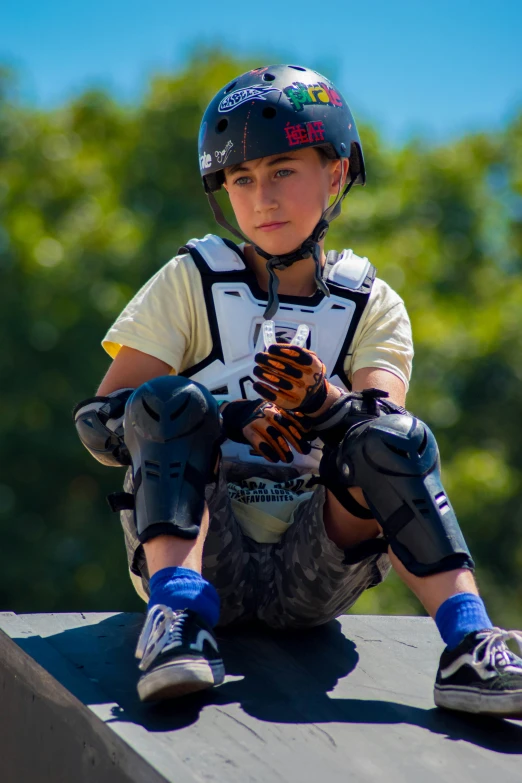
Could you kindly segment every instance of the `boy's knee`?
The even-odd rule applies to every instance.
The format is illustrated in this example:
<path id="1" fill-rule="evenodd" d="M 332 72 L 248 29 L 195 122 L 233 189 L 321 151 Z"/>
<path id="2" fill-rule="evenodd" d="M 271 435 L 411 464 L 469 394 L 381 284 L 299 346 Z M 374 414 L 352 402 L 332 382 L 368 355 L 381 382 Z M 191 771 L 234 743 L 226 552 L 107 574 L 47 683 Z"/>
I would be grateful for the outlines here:
<path id="1" fill-rule="evenodd" d="M 204 386 L 182 376 L 169 376 L 156 377 L 144 383 L 133 392 L 126 405 L 124 425 L 126 445 L 130 448 L 128 441 L 134 441 L 133 432 L 149 440 L 161 443 L 165 443 L 173 439 L 177 440 L 193 436 L 198 431 L 205 428 L 207 440 L 218 440 L 221 434 L 219 418 L 219 409 L 216 400 Z"/>
<path id="2" fill-rule="evenodd" d="M 373 516 L 377 519 L 392 550 L 407 569 L 418 577 L 459 568 L 473 569 L 474 565 L 456 517 L 441 482 L 439 453 L 435 438 L 426 424 L 409 414 L 388 414 L 363 424 L 349 432 L 343 441 L 337 455 L 336 463 L 346 486 L 361 486 Z"/>
<path id="3" fill-rule="evenodd" d="M 191 540 L 198 536 L 204 507 L 205 487 L 212 476 L 218 458 L 221 432 L 218 405 L 214 398 L 202 385 L 179 376 L 161 376 L 145 383 L 134 392 L 127 404 L 124 423 L 125 441 L 132 459 L 134 484 L 136 524 L 139 539 L 142 543 L 160 535 L 172 535 Z"/>

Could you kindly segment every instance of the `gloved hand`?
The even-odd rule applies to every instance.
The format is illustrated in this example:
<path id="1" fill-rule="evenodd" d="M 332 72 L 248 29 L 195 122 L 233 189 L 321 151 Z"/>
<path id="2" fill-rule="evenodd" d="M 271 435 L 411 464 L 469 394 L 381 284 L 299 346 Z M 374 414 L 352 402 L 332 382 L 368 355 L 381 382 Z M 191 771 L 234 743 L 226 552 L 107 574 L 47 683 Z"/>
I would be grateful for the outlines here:
<path id="1" fill-rule="evenodd" d="M 309 415 L 319 410 L 325 401 L 330 387 L 326 377 L 326 368 L 317 355 L 308 349 L 290 344 L 273 343 L 263 352 L 256 354 L 255 359 L 254 375 L 262 381 L 252 384 L 255 391 L 266 400 L 270 401 L 282 409 L 297 411 Z"/>
<path id="2" fill-rule="evenodd" d="M 293 461 L 293 455 L 290 446 L 303 455 L 310 453 L 311 448 L 309 442 L 305 439 L 306 431 L 297 417 L 278 409 L 274 404 L 261 400 L 237 400 L 229 403 L 222 409 L 223 433 L 226 437 L 236 442 L 250 444 L 253 448 L 253 453 L 263 457 L 270 462 L 282 462 L 289 463 Z"/>

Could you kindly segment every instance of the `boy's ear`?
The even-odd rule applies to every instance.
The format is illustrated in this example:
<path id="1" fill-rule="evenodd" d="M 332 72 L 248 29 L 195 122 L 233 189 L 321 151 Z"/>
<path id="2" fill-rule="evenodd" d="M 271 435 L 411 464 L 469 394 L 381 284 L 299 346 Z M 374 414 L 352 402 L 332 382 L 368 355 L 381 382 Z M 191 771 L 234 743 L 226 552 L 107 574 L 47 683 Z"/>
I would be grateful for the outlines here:
<path id="1" fill-rule="evenodd" d="M 349 159 L 344 158 L 333 160 L 334 165 L 332 169 L 331 191 L 331 195 L 335 195 L 344 187 L 348 175 L 349 165 Z"/>

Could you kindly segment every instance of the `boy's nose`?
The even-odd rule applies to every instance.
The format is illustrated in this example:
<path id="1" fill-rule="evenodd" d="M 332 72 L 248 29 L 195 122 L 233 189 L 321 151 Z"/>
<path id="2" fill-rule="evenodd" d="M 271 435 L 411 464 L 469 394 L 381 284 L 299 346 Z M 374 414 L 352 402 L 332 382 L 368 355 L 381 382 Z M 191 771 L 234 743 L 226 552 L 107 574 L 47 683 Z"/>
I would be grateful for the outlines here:
<path id="1" fill-rule="evenodd" d="M 255 192 L 256 197 L 255 202 L 257 212 L 258 211 L 263 211 L 269 208 L 277 207 L 277 203 L 273 189 L 268 183 L 258 183 Z"/>

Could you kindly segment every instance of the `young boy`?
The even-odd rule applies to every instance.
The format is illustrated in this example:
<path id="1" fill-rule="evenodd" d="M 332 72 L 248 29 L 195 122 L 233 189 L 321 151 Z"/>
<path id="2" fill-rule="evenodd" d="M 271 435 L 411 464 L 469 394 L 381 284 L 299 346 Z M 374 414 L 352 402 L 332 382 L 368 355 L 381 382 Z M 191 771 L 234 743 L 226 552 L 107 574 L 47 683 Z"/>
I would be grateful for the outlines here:
<path id="1" fill-rule="evenodd" d="M 138 591 L 148 602 L 148 613 L 136 652 L 142 674 L 137 687 L 142 700 L 168 699 L 223 682 L 224 668 L 212 627 L 256 618 L 273 627 L 309 627 L 325 623 L 347 610 L 364 590 L 381 582 L 392 566 L 433 617 L 446 644 L 435 683 L 435 703 L 451 709 L 522 717 L 522 662 L 504 643 L 511 637 L 522 648 L 522 635 L 493 628 L 475 584 L 472 560 L 440 478 L 437 445 L 429 428 L 404 409 L 413 353 L 410 324 L 401 298 L 379 279 L 370 263 L 349 251 L 324 253 L 324 237 L 351 185 L 365 183 L 364 159 L 355 123 L 344 98 L 325 77 L 299 66 L 262 67 L 238 77 L 215 96 L 202 119 L 198 154 L 203 182 L 217 221 L 241 240 L 240 246 L 212 235 L 191 241 L 138 292 L 109 331 L 103 344 L 113 361 L 95 397 L 76 406 L 75 421 L 82 442 L 101 463 L 131 466 L 117 504 L 122 514 L 131 575 Z M 227 223 L 213 195 L 222 187 L 227 191 L 240 231 Z"/>

